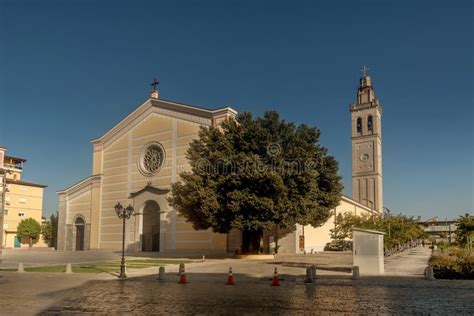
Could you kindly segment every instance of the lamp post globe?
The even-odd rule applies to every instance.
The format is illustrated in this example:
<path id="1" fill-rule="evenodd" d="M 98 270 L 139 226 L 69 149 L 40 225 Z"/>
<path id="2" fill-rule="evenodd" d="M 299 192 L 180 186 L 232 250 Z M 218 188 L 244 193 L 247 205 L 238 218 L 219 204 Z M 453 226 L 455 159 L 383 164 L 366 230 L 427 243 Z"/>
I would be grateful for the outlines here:
<path id="1" fill-rule="evenodd" d="M 119 203 L 117 203 L 114 208 L 116 213 L 119 218 L 123 218 L 121 216 L 123 210 L 123 206 Z"/>

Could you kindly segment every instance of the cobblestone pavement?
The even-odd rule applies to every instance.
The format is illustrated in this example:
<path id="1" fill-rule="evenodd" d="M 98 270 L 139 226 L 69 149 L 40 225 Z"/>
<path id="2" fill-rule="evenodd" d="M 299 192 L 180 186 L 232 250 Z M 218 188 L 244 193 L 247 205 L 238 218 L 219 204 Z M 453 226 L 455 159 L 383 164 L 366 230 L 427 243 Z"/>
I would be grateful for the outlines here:
<path id="1" fill-rule="evenodd" d="M 330 265 L 329 259 L 333 260 L 333 266 L 348 266 L 348 256 L 329 257 L 319 256 L 299 258 L 280 257 L 275 260 L 259 261 L 228 259 L 215 259 L 186 265 L 188 284 L 178 284 L 177 266 L 166 266 L 166 281 L 156 280 L 157 268 L 130 270 L 128 280 L 120 281 L 110 274 L 90 274 L 28 273 L 0 272 L 0 315 L 20 314 L 122 314 L 283 314 L 389 314 L 472 315 L 474 311 L 474 281 L 444 280 L 427 281 L 420 277 L 419 272 L 425 265 L 430 252 L 425 249 L 416 248 L 386 260 L 387 277 L 368 277 L 352 280 L 349 272 L 318 269 L 318 278 L 313 286 L 304 283 L 305 266 L 315 262 L 317 266 Z M 270 287 L 272 272 L 276 265 L 282 279 L 280 287 Z M 233 268 L 236 286 L 224 286 L 229 265 Z"/>
<path id="2" fill-rule="evenodd" d="M 247 314 L 336 314 L 345 313 L 365 315 L 370 314 L 420 314 L 443 315 L 472 314 L 474 310 L 474 281 L 426 280 L 400 277 L 364 278 L 353 280 L 345 276 L 320 276 L 314 285 L 303 284 L 303 275 L 290 276 L 282 274 L 281 287 L 270 287 L 270 276 L 258 278 L 235 273 L 236 286 L 224 286 L 226 274 L 188 273 L 188 285 L 177 284 L 177 273 L 168 273 L 165 281 L 158 281 L 155 276 L 131 277 L 123 282 L 104 275 L 98 280 L 97 276 L 29 273 L 21 274 L 3 272 L 0 276 L 0 298 L 1 314 L 79 314 L 83 313 L 102 314 L 226 314 L 234 315 Z"/>

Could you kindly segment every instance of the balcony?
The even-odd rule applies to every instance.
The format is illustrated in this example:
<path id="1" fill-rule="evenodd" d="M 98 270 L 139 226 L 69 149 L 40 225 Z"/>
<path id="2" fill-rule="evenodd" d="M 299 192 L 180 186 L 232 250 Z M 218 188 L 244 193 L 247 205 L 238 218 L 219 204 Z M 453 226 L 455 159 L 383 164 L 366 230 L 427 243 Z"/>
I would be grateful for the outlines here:
<path id="1" fill-rule="evenodd" d="M 435 225 L 426 227 L 423 228 L 425 232 L 448 232 L 449 230 L 452 232 L 454 232 L 457 228 L 457 226 L 455 225 L 438 225 L 434 226 Z"/>
<path id="2" fill-rule="evenodd" d="M 4 168 L 9 169 L 13 169 L 20 170 L 20 172 L 23 168 L 23 164 L 21 163 L 11 164 L 13 163 L 4 163 Z"/>

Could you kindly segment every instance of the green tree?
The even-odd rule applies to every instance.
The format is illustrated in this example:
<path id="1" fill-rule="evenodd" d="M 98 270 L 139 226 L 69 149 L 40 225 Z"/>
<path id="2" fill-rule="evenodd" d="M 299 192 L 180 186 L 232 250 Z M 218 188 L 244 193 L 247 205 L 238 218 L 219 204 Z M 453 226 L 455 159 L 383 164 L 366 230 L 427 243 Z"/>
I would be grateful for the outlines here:
<path id="1" fill-rule="evenodd" d="M 360 221 L 360 217 L 348 212 L 343 214 L 341 213 L 337 214 L 335 221 L 335 227 L 330 230 L 332 240 L 333 239 L 337 240 L 352 239 L 352 227 L 357 227 Z"/>
<path id="2" fill-rule="evenodd" d="M 276 112 L 266 112 L 262 118 L 253 118 L 250 113 L 242 113 L 234 120 L 225 121 L 218 127 L 201 128 L 198 139 L 191 142 L 187 155 L 192 171 L 180 173 L 181 181 L 173 184 L 169 202 L 197 229 L 205 229 L 212 228 L 214 232 L 226 233 L 235 227 L 243 232 L 243 250 L 252 252 L 261 251 L 263 231 L 278 228 L 293 230 L 296 224 L 319 226 L 329 218 L 331 209 L 338 205 L 341 195 L 342 187 L 338 173 L 338 163 L 319 143 L 320 130 L 303 125 L 299 125 L 281 120 Z"/>
<path id="3" fill-rule="evenodd" d="M 35 243 L 38 241 L 40 233 L 41 233 L 41 226 L 36 220 L 32 218 L 22 220 L 18 225 L 17 230 L 18 237 L 19 236 L 22 240 L 27 239 L 29 244 L 29 247 L 32 247 L 33 243 Z"/>
<path id="4" fill-rule="evenodd" d="M 384 237 L 384 246 L 390 248 L 421 238 L 425 235 L 423 230 L 413 218 L 401 214 L 383 217 L 382 215 L 376 213 L 372 214 L 365 213 L 361 215 L 356 215 L 348 212 L 346 213 L 337 215 L 334 228 L 330 230 L 331 234 L 331 238 L 339 240 L 352 238 L 352 227 L 381 231 L 386 233 Z"/>
<path id="5" fill-rule="evenodd" d="M 55 247 L 53 248 L 57 249 L 57 244 L 58 226 L 58 212 L 57 212 L 50 214 L 50 218 L 49 220 L 51 223 L 51 242 L 50 247 Z"/>
<path id="6" fill-rule="evenodd" d="M 56 248 L 57 244 L 57 236 L 58 220 L 58 216 L 57 212 L 51 214 L 49 219 L 42 224 L 42 229 L 41 234 L 42 232 L 43 240 L 49 245 L 47 246 L 52 247 Z"/>
<path id="7" fill-rule="evenodd" d="M 464 214 L 466 215 L 460 216 L 457 220 L 458 224 L 455 233 L 457 242 L 462 246 L 464 246 L 468 245 L 468 242 L 472 242 L 474 239 L 474 216 L 473 216 L 468 213 Z"/>
<path id="8" fill-rule="evenodd" d="M 332 239 L 341 240 L 348 239 L 352 239 L 352 228 L 354 227 L 368 229 L 378 229 L 380 225 L 379 224 L 379 216 L 366 213 L 359 215 L 355 215 L 349 212 L 348 212 L 341 214 L 341 213 L 336 216 L 335 224 L 334 228 L 330 229 L 331 237 Z"/>
<path id="9" fill-rule="evenodd" d="M 48 220 L 42 223 L 41 232 L 43 239 L 48 245 L 49 246 L 51 246 L 52 232 L 52 225 L 50 220 Z"/>

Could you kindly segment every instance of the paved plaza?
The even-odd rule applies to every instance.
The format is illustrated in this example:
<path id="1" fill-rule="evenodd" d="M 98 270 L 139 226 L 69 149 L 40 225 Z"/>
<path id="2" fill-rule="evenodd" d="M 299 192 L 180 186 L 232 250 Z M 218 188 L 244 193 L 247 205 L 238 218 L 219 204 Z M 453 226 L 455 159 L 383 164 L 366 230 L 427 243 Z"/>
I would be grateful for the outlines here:
<path id="1" fill-rule="evenodd" d="M 120 281 L 110 274 L 17 273 L 0 272 L 0 303 L 2 314 L 72 314 L 81 313 L 104 314 L 314 314 L 338 314 L 346 313 L 366 315 L 371 314 L 432 314 L 439 315 L 472 314 L 474 310 L 474 281 L 444 280 L 427 281 L 419 274 L 429 255 L 429 249 L 417 248 L 386 260 L 386 277 L 363 277 L 353 281 L 347 269 L 350 254 L 321 254 L 309 256 L 282 256 L 272 260 L 259 261 L 228 259 L 213 259 L 186 265 L 188 284 L 178 284 L 177 266 L 166 266 L 166 281 L 157 281 L 157 268 L 130 270 L 128 280 Z M 327 269 L 318 269 L 318 278 L 315 285 L 304 284 L 305 266 L 313 262 Z M 283 280 L 280 287 L 270 287 L 270 278 L 276 265 Z M 236 286 L 224 286 L 229 265 L 233 267 Z"/>

